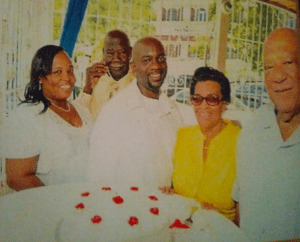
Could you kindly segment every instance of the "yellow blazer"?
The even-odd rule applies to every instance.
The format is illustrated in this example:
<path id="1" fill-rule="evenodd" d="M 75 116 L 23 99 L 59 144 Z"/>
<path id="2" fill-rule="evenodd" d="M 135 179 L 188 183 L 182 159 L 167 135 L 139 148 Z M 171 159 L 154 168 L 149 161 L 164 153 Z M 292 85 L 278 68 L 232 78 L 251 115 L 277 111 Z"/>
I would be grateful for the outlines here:
<path id="1" fill-rule="evenodd" d="M 224 120 L 227 124 L 223 130 L 215 137 L 211 140 L 206 159 L 204 162 L 203 157 L 203 147 L 204 135 L 201 133 L 199 125 L 182 128 L 178 132 L 173 161 L 174 166 L 173 181 L 173 185 L 176 193 L 186 197 L 193 198 L 200 203 L 206 202 L 212 204 L 225 216 L 233 221 L 235 214 L 235 204 L 231 197 L 231 192 L 235 177 L 236 150 L 237 138 L 241 129 L 228 120 Z"/>

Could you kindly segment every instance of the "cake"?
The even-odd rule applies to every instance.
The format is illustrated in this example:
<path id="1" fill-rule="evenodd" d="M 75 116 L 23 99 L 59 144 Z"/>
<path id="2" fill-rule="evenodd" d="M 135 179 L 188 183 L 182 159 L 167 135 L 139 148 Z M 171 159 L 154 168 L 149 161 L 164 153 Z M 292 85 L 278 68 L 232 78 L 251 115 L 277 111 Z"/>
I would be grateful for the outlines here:
<path id="1" fill-rule="evenodd" d="M 178 224 L 188 218 L 193 201 L 176 195 L 169 195 L 163 194 L 158 190 L 136 187 L 121 187 L 102 187 L 78 191 L 77 197 L 74 197 L 74 202 L 69 211 L 68 215 L 63 218 L 59 224 L 57 240 L 60 242 L 71 241 L 135 241 L 139 242 L 156 241 L 172 241 L 172 227 L 180 227 Z"/>

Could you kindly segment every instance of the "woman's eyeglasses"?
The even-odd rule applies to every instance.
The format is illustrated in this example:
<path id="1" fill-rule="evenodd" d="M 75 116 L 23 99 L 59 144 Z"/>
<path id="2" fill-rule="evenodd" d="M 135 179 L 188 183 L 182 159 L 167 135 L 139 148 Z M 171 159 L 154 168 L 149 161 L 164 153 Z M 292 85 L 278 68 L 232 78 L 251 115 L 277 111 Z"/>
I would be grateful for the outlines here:
<path id="1" fill-rule="evenodd" d="M 209 95 L 206 97 L 202 97 L 201 95 L 195 94 L 190 96 L 190 100 L 192 104 L 198 106 L 196 105 L 201 105 L 204 99 L 209 106 L 214 106 L 219 105 L 219 103 L 223 100 L 216 95 Z"/>

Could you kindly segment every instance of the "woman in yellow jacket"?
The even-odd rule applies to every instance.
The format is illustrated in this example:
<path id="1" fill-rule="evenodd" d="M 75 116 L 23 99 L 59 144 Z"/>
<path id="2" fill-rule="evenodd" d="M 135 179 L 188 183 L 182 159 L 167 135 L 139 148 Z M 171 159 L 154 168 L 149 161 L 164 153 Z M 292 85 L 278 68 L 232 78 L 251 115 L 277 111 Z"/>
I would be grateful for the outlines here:
<path id="1" fill-rule="evenodd" d="M 199 125 L 182 128 L 178 132 L 173 161 L 174 165 L 173 182 L 173 188 L 175 192 L 180 195 L 192 198 L 201 203 L 204 208 L 216 210 L 232 221 L 235 216 L 235 204 L 231 197 L 231 192 L 235 176 L 236 148 L 237 138 L 239 134 L 240 130 L 238 126 L 234 125 L 231 121 L 222 119 L 222 115 L 230 101 L 230 84 L 224 74 L 212 68 L 206 67 L 201 67 L 196 70 L 191 85 L 191 99 L 197 120 Z"/>

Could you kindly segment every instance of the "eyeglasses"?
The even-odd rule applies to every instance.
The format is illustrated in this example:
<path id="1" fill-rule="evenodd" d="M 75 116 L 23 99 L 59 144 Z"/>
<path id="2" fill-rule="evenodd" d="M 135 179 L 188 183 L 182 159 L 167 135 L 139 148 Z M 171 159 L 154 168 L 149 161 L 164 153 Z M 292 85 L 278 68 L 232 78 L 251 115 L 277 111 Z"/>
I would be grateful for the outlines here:
<path id="1" fill-rule="evenodd" d="M 219 103 L 223 100 L 216 95 L 209 95 L 206 97 L 202 97 L 201 95 L 195 94 L 190 96 L 190 100 L 192 104 L 197 106 L 202 104 L 202 103 L 204 99 L 209 106 L 214 106 L 219 105 Z"/>

